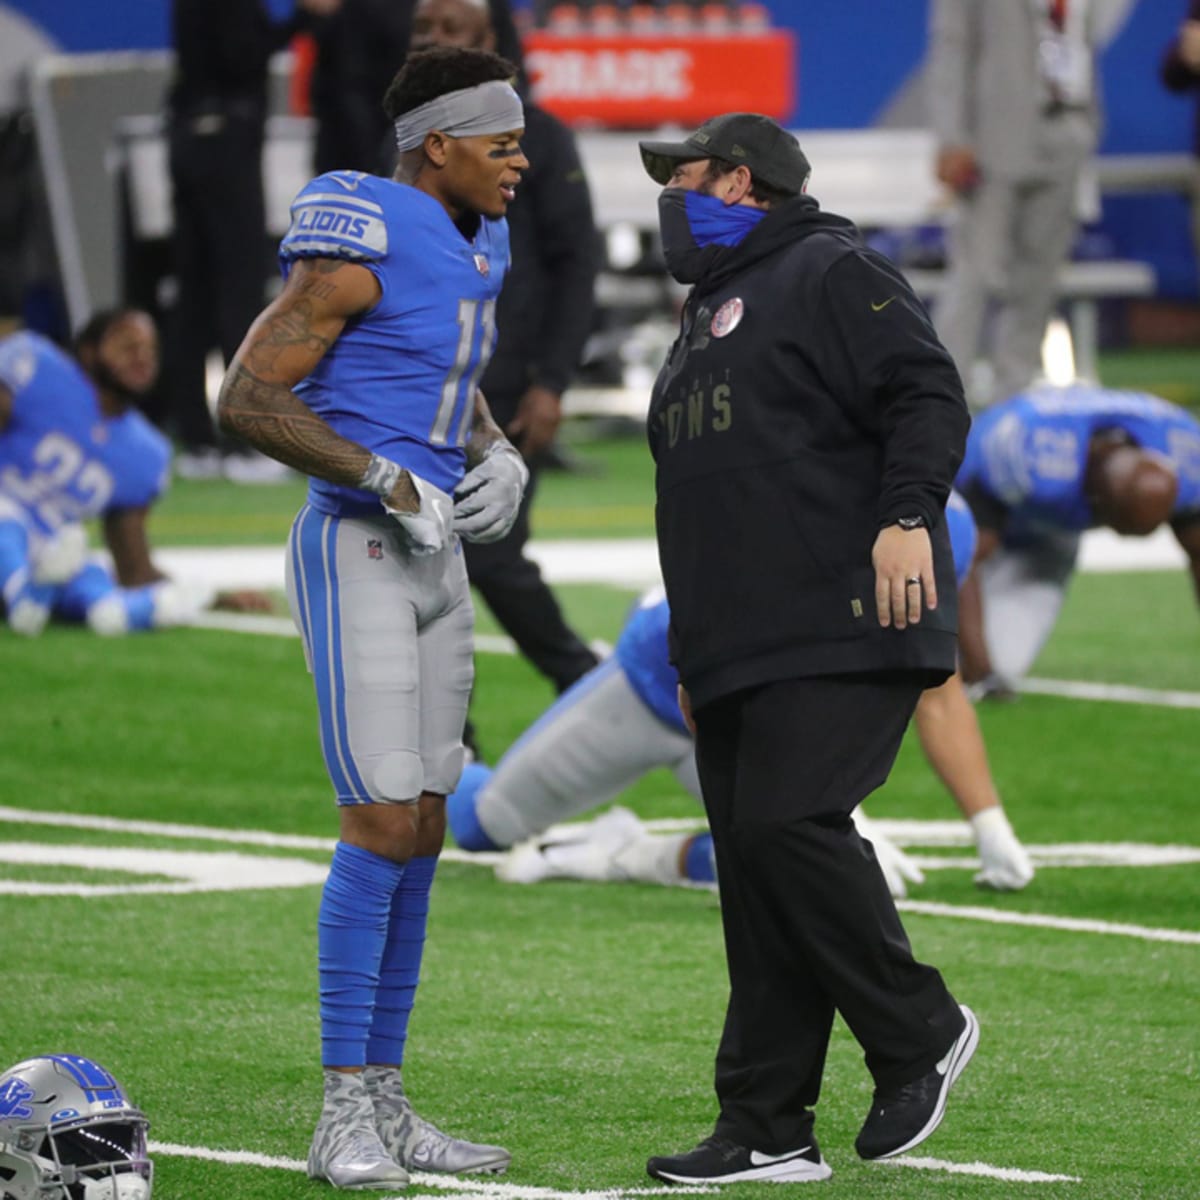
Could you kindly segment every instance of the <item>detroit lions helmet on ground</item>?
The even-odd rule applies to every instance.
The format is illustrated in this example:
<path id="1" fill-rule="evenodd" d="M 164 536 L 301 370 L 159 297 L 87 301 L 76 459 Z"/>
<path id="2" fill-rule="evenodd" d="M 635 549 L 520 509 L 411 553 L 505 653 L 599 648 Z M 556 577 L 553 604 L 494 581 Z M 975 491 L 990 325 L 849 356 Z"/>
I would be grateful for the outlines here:
<path id="1" fill-rule="evenodd" d="M 22 1061 L 0 1075 L 0 1200 L 150 1200 L 153 1170 L 146 1148 L 147 1117 L 129 1101 L 118 1081 L 101 1065 L 77 1055 L 48 1055 Z"/>

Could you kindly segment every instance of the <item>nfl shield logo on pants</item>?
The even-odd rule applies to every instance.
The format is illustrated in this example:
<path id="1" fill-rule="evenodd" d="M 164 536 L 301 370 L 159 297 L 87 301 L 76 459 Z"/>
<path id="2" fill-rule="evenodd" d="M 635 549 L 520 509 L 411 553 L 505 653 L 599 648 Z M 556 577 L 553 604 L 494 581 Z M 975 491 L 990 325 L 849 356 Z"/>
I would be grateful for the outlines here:
<path id="1" fill-rule="evenodd" d="M 376 560 L 381 560 L 384 558 L 382 541 L 378 539 L 367 539 L 367 550 L 368 558 Z"/>

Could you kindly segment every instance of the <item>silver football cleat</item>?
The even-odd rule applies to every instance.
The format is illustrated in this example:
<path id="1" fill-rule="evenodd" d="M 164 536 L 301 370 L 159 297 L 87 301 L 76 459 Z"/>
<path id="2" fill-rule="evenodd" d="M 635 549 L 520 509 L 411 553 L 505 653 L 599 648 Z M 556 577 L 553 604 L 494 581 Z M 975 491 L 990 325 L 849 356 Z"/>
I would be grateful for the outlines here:
<path id="1" fill-rule="evenodd" d="M 410 1170 L 440 1173 L 500 1173 L 506 1170 L 511 1160 L 510 1152 L 499 1146 L 474 1143 L 448 1135 L 416 1114 L 404 1091 L 400 1073 L 393 1068 L 367 1067 L 362 1074 L 366 1089 L 374 1106 L 375 1124 L 381 1142 L 394 1159 Z"/>
<path id="2" fill-rule="evenodd" d="M 381 1141 L 375 1126 L 374 1111 L 361 1075 L 326 1070 L 324 1107 L 314 1133 L 308 1156 L 307 1173 L 310 1178 L 329 1182 L 336 1187 L 348 1189 L 385 1189 L 402 1188 L 409 1183 L 408 1172 L 391 1156 Z"/>

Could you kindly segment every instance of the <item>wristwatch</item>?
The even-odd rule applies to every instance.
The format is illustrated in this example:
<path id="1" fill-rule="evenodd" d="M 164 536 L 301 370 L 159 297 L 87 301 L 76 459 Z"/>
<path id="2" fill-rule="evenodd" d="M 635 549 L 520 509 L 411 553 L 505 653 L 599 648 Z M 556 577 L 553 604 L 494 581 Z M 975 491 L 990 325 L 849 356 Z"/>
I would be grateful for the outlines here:
<path id="1" fill-rule="evenodd" d="M 905 531 L 909 531 L 921 528 L 925 528 L 927 524 L 923 515 L 913 515 L 911 516 L 902 516 L 897 518 L 895 524 Z"/>

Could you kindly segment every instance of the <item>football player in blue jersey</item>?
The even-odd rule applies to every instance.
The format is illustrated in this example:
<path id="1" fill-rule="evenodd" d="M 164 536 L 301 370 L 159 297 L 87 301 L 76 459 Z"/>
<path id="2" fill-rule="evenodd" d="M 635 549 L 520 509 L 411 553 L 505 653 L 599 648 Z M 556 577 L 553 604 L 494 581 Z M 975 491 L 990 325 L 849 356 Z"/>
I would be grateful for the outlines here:
<path id="1" fill-rule="evenodd" d="M 613 655 L 567 692 L 503 756 L 494 772 L 481 764 L 470 764 L 448 806 L 451 829 L 460 846 L 471 851 L 516 848 L 496 867 L 501 879 L 528 883 L 556 877 L 662 883 L 711 883 L 715 881 L 710 834 L 650 835 L 632 813 L 617 807 L 590 824 L 563 830 L 561 841 L 540 838 L 549 827 L 604 803 L 654 767 L 669 767 L 692 796 L 700 797 L 691 734 L 679 709 L 677 676 L 668 658 L 667 632 L 670 615 L 661 588 L 641 599 L 619 636 Z M 914 718 L 925 754 L 971 825 L 982 863 L 976 883 L 997 890 L 1018 890 L 1033 878 L 1033 865 L 1011 828 L 992 778 L 977 718 L 958 675 L 922 694 Z M 872 841 L 893 895 L 904 896 L 907 882 L 922 882 L 921 871 L 858 810 L 854 817 L 862 835 Z M 968 575 L 976 543 L 975 525 L 963 499 L 952 492 L 946 513 L 960 586 Z"/>
<path id="2" fill-rule="evenodd" d="M 510 257 L 505 212 L 528 162 L 521 149 L 523 114 L 510 63 L 486 51 L 438 48 L 411 54 L 383 100 L 401 154 L 392 180 L 344 171 L 322 175 L 299 192 L 281 249 L 284 289 L 253 324 L 223 383 L 218 414 L 225 429 L 311 477 L 308 500 L 294 522 L 288 549 L 288 596 L 316 685 L 322 749 L 340 809 L 340 832 L 319 914 L 319 985 L 325 1101 L 308 1156 L 309 1175 L 347 1188 L 401 1186 L 409 1169 L 500 1172 L 509 1162 L 507 1150 L 450 1137 L 413 1113 L 399 1073 L 423 948 L 431 884 L 445 832 L 444 801 L 458 781 L 463 761 L 462 731 L 473 672 L 473 613 L 459 536 L 484 542 L 503 536 L 517 516 L 527 474 L 520 455 L 495 424 L 476 385 L 495 342 L 494 307 Z"/>
<path id="3" fill-rule="evenodd" d="M 41 336 L 23 331 L 0 341 L 0 593 L 9 627 L 26 636 L 40 633 L 51 616 L 87 623 L 96 633 L 112 635 L 180 623 L 210 599 L 172 584 L 152 562 L 146 532 L 147 512 L 166 486 L 171 446 L 133 405 L 154 385 L 158 369 L 158 341 L 150 316 L 137 310 L 115 309 L 97 313 L 78 334 L 72 357 Z M 100 562 L 88 560 L 83 520 L 99 516 L 116 577 Z"/>
<path id="4" fill-rule="evenodd" d="M 1034 387 L 986 410 L 974 422 L 956 484 L 970 505 L 979 529 L 978 566 L 961 597 L 960 636 L 964 677 L 983 694 L 1007 695 L 1017 690 L 1050 635 L 1059 614 L 1084 530 L 1106 525 L 1119 534 L 1146 536 L 1168 521 L 1184 552 L 1200 599 L 1200 424 L 1192 414 L 1153 395 L 1077 384 Z"/>

